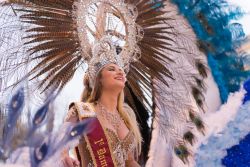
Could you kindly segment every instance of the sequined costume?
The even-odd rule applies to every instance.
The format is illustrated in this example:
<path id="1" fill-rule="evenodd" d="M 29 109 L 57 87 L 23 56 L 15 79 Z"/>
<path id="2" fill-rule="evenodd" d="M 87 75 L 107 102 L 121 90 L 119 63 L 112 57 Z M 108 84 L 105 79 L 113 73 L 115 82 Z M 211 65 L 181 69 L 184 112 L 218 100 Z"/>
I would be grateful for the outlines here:
<path id="1" fill-rule="evenodd" d="M 128 166 L 129 161 L 134 159 L 133 158 L 134 154 L 136 145 L 135 137 L 132 130 L 129 130 L 129 131 L 126 136 L 122 139 L 120 139 L 115 131 L 109 128 L 103 127 L 106 136 L 109 143 L 111 152 L 113 155 L 114 160 L 117 167 L 123 167 Z M 79 103 L 74 103 L 70 106 L 70 110 L 69 110 L 65 119 L 65 121 L 74 122 L 79 121 L 79 117 L 87 117 L 85 118 L 92 117 L 96 117 L 98 118 L 95 112 L 90 109 L 89 104 L 81 102 L 77 102 Z M 93 160 L 91 156 L 91 152 L 89 148 L 89 145 L 86 140 L 86 136 L 83 136 L 79 142 L 79 145 L 75 148 L 75 152 L 77 156 L 80 161 L 82 167 L 93 167 L 95 166 Z M 128 112 L 132 111 L 127 105 L 123 108 Z M 130 114 L 131 117 L 134 114 Z M 135 120 L 135 116 L 134 118 L 130 117 Z"/>

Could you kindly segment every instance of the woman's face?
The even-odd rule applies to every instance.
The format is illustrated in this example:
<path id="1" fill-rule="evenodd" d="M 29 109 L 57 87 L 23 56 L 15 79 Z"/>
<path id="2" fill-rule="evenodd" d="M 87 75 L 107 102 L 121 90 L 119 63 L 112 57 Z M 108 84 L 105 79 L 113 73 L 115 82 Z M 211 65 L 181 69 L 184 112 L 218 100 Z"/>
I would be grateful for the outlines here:
<path id="1" fill-rule="evenodd" d="M 125 86 L 126 79 L 124 71 L 120 67 L 115 64 L 108 64 L 102 69 L 101 74 L 101 80 L 102 88 L 105 89 L 118 89 L 122 90 Z"/>

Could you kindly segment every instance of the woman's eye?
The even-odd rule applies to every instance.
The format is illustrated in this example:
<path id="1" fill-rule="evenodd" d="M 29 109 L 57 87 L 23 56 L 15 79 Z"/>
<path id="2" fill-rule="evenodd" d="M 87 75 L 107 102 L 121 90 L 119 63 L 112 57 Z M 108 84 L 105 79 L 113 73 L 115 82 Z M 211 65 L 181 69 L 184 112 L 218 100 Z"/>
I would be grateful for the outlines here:
<path id="1" fill-rule="evenodd" d="M 107 69 L 110 71 L 114 71 L 114 69 L 112 68 Z"/>

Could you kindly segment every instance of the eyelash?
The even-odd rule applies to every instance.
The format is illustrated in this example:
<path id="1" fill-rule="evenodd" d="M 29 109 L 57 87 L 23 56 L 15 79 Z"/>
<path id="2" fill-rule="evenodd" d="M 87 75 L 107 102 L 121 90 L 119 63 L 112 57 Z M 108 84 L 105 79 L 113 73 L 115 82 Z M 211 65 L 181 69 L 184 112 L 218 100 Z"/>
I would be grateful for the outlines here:
<path id="1" fill-rule="evenodd" d="M 107 69 L 110 71 L 114 71 L 114 69 Z"/>
<path id="2" fill-rule="evenodd" d="M 113 68 L 109 68 L 108 71 L 115 71 L 115 69 Z"/>

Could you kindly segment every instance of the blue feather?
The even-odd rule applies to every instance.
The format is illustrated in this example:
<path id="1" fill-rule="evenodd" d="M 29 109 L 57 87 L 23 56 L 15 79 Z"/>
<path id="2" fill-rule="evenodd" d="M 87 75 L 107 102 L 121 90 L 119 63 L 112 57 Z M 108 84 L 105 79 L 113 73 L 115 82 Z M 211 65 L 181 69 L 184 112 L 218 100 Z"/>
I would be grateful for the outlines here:
<path id="1" fill-rule="evenodd" d="M 38 126 L 38 125 L 42 124 L 42 123 L 46 117 L 46 115 L 49 109 L 49 103 L 47 103 L 41 107 L 36 113 L 33 120 L 33 124 L 34 126 Z"/>
<path id="2" fill-rule="evenodd" d="M 52 136 L 53 135 L 48 136 L 48 138 L 47 142 L 43 141 L 40 147 L 35 147 L 35 149 L 31 149 L 30 155 L 32 167 L 36 167 L 43 162 L 47 160 L 55 154 L 57 153 L 57 151 L 64 147 L 67 143 L 86 133 L 90 131 L 90 127 L 91 121 L 94 119 L 90 118 L 89 119 L 79 122 L 66 128 L 66 130 L 63 134 Z M 63 137 L 58 140 L 59 135 L 63 135 Z"/>
<path id="3" fill-rule="evenodd" d="M 46 124 L 45 118 L 46 120 L 46 116 L 49 110 L 49 106 L 55 99 L 57 95 L 58 94 L 50 93 L 50 95 L 45 102 L 36 112 L 32 121 L 32 124 L 30 124 L 28 132 L 26 139 L 27 143 L 24 145 L 29 144 L 27 145 L 32 146 L 33 142 L 30 141 L 33 139 L 32 136 L 34 134 L 35 130 L 42 126 L 45 122 Z"/>
<path id="4" fill-rule="evenodd" d="M 88 118 L 88 120 L 84 121 L 83 121 L 79 123 L 71 129 L 70 134 L 69 132 L 68 139 L 66 140 L 71 140 L 76 137 L 82 134 L 84 133 L 82 132 L 86 132 L 87 129 L 90 130 L 86 127 L 89 127 L 90 123 L 92 119 L 93 118 Z"/>
<path id="5" fill-rule="evenodd" d="M 12 125 L 13 124 L 15 125 L 16 122 L 15 122 L 20 115 L 22 110 L 24 106 L 24 102 L 25 98 L 24 93 L 24 89 L 22 86 L 12 97 L 7 106 L 8 106 L 7 109 L 8 107 L 8 112 L 7 119 L 8 117 L 7 124 L 8 122 L 8 127 Z"/>
<path id="6" fill-rule="evenodd" d="M 33 153 L 34 157 L 33 156 L 34 160 L 34 164 L 33 162 L 32 167 L 38 166 L 37 165 L 37 164 L 41 163 L 43 159 L 44 159 L 47 154 L 49 149 L 47 143 L 43 143 L 42 146 L 36 149 L 34 149 L 34 155 Z"/>
<path id="7" fill-rule="evenodd" d="M 11 144 L 13 137 L 13 136 L 17 121 L 21 114 L 23 110 L 25 100 L 24 89 L 22 86 L 21 88 L 19 88 L 11 98 L 7 105 L 8 112 L 7 116 L 7 120 L 4 126 L 3 139 L 1 143 L 1 148 L 0 159 L 5 159 L 12 150 L 13 149 Z"/>
<path id="8" fill-rule="evenodd" d="M 244 15 L 244 13 L 239 7 L 231 5 L 226 1 L 222 0 L 172 0 L 172 2 L 178 6 L 179 12 L 185 16 L 196 34 L 197 38 L 204 50 L 208 57 L 208 62 L 214 78 L 217 84 L 219 89 L 222 102 L 226 102 L 229 92 L 237 91 L 240 87 L 240 83 L 246 79 L 250 74 L 250 70 L 244 70 L 244 66 L 247 62 L 243 63 L 244 58 L 241 53 L 237 53 L 236 49 L 241 46 L 245 38 L 245 34 L 243 30 L 242 25 L 238 23 L 232 23 L 232 20 L 238 19 Z"/>

